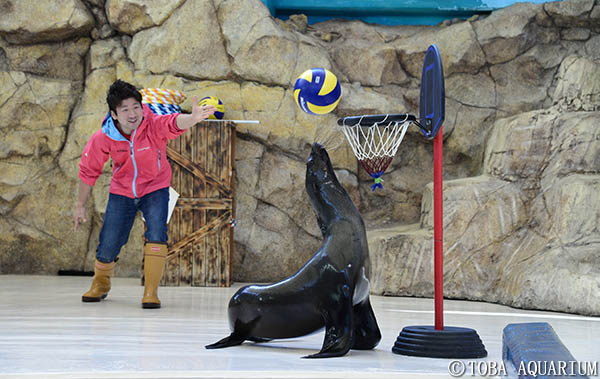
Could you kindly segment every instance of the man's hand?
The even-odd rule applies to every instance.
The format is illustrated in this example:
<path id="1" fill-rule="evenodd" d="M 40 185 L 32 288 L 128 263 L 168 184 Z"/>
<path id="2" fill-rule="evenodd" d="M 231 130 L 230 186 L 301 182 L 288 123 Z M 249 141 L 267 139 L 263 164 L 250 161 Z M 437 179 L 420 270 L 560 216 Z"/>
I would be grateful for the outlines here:
<path id="1" fill-rule="evenodd" d="M 206 106 L 198 106 L 197 96 L 193 96 L 192 113 L 190 114 L 181 114 L 176 118 L 177 127 L 183 130 L 188 129 L 200 122 L 207 119 L 211 115 L 217 110 L 212 105 Z"/>
<path id="2" fill-rule="evenodd" d="M 213 105 L 203 106 L 198 106 L 197 96 L 194 96 L 192 106 L 192 113 L 191 113 L 193 120 L 197 123 L 202 121 L 206 119 L 216 111 Z"/>
<path id="3" fill-rule="evenodd" d="M 77 204 L 74 211 L 74 231 L 76 232 L 78 228 L 80 222 L 83 223 L 87 221 L 85 207 L 84 205 Z"/>
<path id="4" fill-rule="evenodd" d="M 92 186 L 87 184 L 80 180 L 79 189 L 78 200 L 77 200 L 74 212 L 74 231 L 76 232 L 78 228 L 80 222 L 86 222 L 87 220 L 85 213 L 85 205 L 90 193 L 92 189 Z"/>

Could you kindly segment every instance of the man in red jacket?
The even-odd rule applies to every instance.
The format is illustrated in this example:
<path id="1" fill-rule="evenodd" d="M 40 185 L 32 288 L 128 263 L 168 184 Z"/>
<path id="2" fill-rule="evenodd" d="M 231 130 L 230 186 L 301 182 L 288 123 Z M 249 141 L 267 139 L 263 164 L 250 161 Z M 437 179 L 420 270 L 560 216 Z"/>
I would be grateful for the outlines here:
<path id="1" fill-rule="evenodd" d="M 82 296 L 82 302 L 98 302 L 106 297 L 111 287 L 110 281 L 119 252 L 128 239 L 137 212 L 141 210 L 146 222 L 144 261 L 145 287 L 142 308 L 160 308 L 160 301 L 157 296 L 157 290 L 162 276 L 167 249 L 167 219 L 170 183 L 172 171 L 166 157 L 167 140 L 176 138 L 189 128 L 209 117 L 215 110 L 213 106 L 199 107 L 194 96 L 191 114 L 173 114 L 161 116 L 152 113 L 148 107 L 142 105 L 142 96 L 135 86 L 117 79 L 110 87 L 107 96 L 109 113 L 103 121 L 101 129 L 94 133 L 86 145 L 81 158 L 79 176 L 80 180 L 78 201 L 74 213 L 74 228 L 76 232 L 80 222 L 86 222 L 85 203 L 109 156 L 112 160 L 113 171 L 109 193 L 109 198 L 99 239 L 95 264 L 95 273 L 90 290 Z"/>

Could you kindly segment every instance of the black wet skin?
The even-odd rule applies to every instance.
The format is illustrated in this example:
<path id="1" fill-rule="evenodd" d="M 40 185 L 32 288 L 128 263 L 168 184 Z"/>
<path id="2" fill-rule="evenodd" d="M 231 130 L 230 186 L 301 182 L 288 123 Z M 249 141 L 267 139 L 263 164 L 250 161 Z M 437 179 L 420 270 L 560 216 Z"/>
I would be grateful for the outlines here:
<path id="1" fill-rule="evenodd" d="M 238 345 L 245 341 L 264 342 L 274 339 L 300 337 L 325 327 L 325 337 L 321 351 L 305 358 L 321 358 L 343 356 L 351 349 L 372 349 L 379 343 L 381 336 L 374 313 L 369 301 L 368 291 L 369 257 L 366 233 L 362 218 L 345 190 L 336 177 L 327 152 L 321 145 L 314 143 L 306 167 L 306 190 L 316 215 L 324 240 L 321 247 L 306 264 L 293 275 L 279 282 L 269 285 L 252 285 L 241 288 L 230 300 L 228 312 L 231 335 L 205 348 L 214 349 Z"/>

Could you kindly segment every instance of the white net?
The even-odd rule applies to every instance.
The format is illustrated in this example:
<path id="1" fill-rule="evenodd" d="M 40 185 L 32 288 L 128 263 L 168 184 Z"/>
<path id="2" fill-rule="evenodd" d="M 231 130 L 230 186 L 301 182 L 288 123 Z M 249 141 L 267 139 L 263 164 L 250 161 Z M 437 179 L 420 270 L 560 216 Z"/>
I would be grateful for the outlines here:
<path id="1" fill-rule="evenodd" d="M 343 124 L 342 129 L 355 155 L 359 161 L 368 160 L 383 157 L 394 157 L 401 143 L 411 121 L 389 121 L 383 120 L 368 127 L 360 126 L 360 121 L 352 126 Z"/>
<path id="2" fill-rule="evenodd" d="M 383 179 L 381 177 L 393 159 L 402 141 L 411 122 L 415 121 L 415 117 L 407 114 L 405 115 L 370 115 L 347 118 L 338 121 L 354 153 L 362 167 L 374 178 L 374 183 L 371 187 L 373 191 L 377 188 L 382 188 Z"/>

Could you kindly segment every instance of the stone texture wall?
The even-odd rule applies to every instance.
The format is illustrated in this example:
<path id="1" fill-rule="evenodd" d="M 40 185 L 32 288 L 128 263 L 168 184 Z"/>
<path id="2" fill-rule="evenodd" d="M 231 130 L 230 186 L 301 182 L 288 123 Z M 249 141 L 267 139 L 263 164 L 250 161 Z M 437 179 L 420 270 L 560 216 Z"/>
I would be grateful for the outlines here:
<path id="1" fill-rule="evenodd" d="M 427 47 L 436 42 L 442 53 L 446 79 L 447 113 L 444 127 L 445 187 L 445 294 L 449 297 L 498 302 L 521 307 L 600 315 L 600 172 L 600 0 L 571 0 L 541 4 L 520 3 L 480 18 L 432 26 L 383 26 L 340 20 L 308 25 L 301 15 L 284 22 L 273 18 L 259 0 L 144 1 L 138 0 L 76 0 L 64 1 L 0 0 L 0 263 L 0 273 L 55 273 L 60 269 L 91 269 L 107 196 L 110 169 L 99 179 L 88 205 L 89 222 L 73 234 L 72 213 L 77 191 L 77 165 L 82 149 L 106 112 L 105 96 L 109 83 L 119 77 L 142 87 L 164 87 L 182 90 L 188 97 L 183 109 L 189 110 L 191 97 L 214 95 L 224 100 L 227 118 L 261 120 L 259 125 L 239 125 L 236 145 L 237 226 L 235 230 L 234 280 L 241 281 L 276 281 L 296 271 L 320 246 L 320 235 L 304 189 L 304 163 L 313 140 L 326 143 L 339 175 L 367 222 L 372 261 L 372 291 L 377 294 L 431 296 L 433 290 L 431 194 L 432 146 L 412 127 L 384 179 L 384 189 L 371 193 L 369 177 L 359 167 L 336 123 L 337 117 L 368 113 L 417 113 L 421 67 Z M 334 72 L 342 82 L 343 98 L 333 114 L 316 117 L 302 113 L 293 102 L 292 89 L 296 77 L 309 67 L 324 67 Z M 137 221 L 117 267 L 117 276 L 138 276 L 140 266 L 142 225 Z"/>

